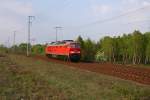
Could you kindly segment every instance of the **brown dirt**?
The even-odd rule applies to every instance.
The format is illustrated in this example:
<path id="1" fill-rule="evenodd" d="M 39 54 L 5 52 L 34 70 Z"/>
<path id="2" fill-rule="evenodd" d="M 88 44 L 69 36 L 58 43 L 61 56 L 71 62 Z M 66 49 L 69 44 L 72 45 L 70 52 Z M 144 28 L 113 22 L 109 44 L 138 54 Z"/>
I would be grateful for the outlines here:
<path id="1" fill-rule="evenodd" d="M 141 68 L 123 65 L 120 65 L 108 63 L 102 63 L 104 64 L 98 63 L 82 63 L 84 62 L 75 63 L 67 62 L 55 59 L 51 59 L 46 57 L 40 56 L 35 56 L 34 58 L 43 60 L 52 62 L 57 63 L 63 64 L 78 68 L 94 72 L 99 73 L 100 73 L 112 76 L 118 77 L 126 80 L 130 80 L 140 83 L 150 85 L 150 69 L 145 68 Z"/>

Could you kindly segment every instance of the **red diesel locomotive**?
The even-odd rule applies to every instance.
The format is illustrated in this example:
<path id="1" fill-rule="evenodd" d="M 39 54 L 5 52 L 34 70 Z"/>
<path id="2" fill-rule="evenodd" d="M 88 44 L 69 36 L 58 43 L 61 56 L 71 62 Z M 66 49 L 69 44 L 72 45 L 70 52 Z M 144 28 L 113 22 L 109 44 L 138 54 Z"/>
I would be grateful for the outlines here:
<path id="1" fill-rule="evenodd" d="M 80 44 L 76 42 L 75 42 L 72 40 L 62 40 L 64 41 L 53 42 L 49 44 L 47 44 L 45 50 L 46 56 L 50 57 L 55 56 L 55 57 L 60 56 L 66 57 L 70 60 L 74 62 L 76 62 L 80 60 L 81 54 Z"/>

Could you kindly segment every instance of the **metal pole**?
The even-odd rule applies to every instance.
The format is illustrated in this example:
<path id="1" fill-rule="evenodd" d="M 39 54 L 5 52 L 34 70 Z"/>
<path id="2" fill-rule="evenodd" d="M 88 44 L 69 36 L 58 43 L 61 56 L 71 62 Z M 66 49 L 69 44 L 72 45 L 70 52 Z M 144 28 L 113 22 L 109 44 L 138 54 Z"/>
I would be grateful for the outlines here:
<path id="1" fill-rule="evenodd" d="M 16 31 L 14 31 L 14 40 L 13 41 L 14 51 L 15 53 L 15 45 L 16 35 Z"/>
<path id="2" fill-rule="evenodd" d="M 27 48 L 27 56 L 29 56 L 29 49 L 30 37 L 30 16 L 28 16 L 28 35 Z"/>
<path id="3" fill-rule="evenodd" d="M 57 30 L 58 28 L 56 26 L 56 43 L 57 41 Z"/>
<path id="4" fill-rule="evenodd" d="M 8 44 L 7 45 L 9 49 L 10 46 L 10 42 L 9 44 L 10 40 L 10 37 L 9 36 L 7 42 Z"/>
<path id="5" fill-rule="evenodd" d="M 61 29 L 63 27 L 55 27 L 56 31 L 56 43 L 58 40 L 58 36 L 57 38 L 58 33 L 58 29 Z"/>
<path id="6" fill-rule="evenodd" d="M 28 36 L 27 49 L 27 56 L 29 56 L 31 51 L 30 44 L 31 46 L 30 41 L 30 34 L 31 30 L 32 18 L 36 18 L 33 16 L 28 16 Z"/>

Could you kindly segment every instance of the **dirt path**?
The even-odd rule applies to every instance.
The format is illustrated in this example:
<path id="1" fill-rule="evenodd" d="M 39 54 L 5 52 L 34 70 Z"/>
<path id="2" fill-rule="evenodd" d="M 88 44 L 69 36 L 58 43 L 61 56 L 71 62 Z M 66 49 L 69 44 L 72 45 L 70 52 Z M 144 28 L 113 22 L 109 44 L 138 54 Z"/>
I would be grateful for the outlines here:
<path id="1" fill-rule="evenodd" d="M 41 56 L 38 56 L 34 57 L 34 58 L 43 60 L 53 62 L 67 65 L 82 69 L 90 71 L 104 74 L 113 76 L 128 80 L 130 80 L 140 83 L 150 85 L 150 69 L 142 68 L 129 67 L 124 65 L 118 65 L 107 63 L 103 64 L 95 63 L 85 63 L 79 62 L 81 63 L 76 63 L 66 62 L 55 59 L 51 59 Z"/>

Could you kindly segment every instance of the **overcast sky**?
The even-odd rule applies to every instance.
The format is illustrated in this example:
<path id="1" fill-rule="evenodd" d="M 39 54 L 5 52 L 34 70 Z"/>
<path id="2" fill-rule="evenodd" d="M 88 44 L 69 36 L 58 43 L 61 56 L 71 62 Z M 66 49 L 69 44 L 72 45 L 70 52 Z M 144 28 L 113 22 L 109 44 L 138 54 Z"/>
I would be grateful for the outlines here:
<path id="1" fill-rule="evenodd" d="M 17 31 L 16 36 L 16 43 L 26 42 L 27 38 L 27 18 L 30 14 L 36 17 L 32 24 L 32 33 L 31 37 L 34 43 L 44 43 L 47 41 L 55 41 L 55 31 L 54 26 L 60 26 L 64 29 L 59 30 L 58 37 L 59 40 L 66 39 L 75 39 L 79 34 L 84 38 L 90 38 L 93 40 L 98 40 L 104 36 L 108 35 L 111 36 L 115 36 L 122 35 L 122 33 L 128 33 L 132 32 L 137 29 L 143 32 L 150 31 L 150 0 L 0 0 L 0 44 L 5 43 L 9 40 L 12 45 L 13 38 L 13 31 Z M 114 17 L 115 19 L 103 22 L 103 20 L 110 19 Z M 133 13 L 127 13 L 131 11 Z M 121 17 L 115 17 L 121 15 Z"/>

